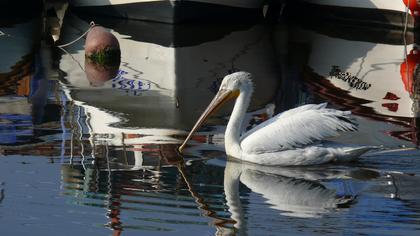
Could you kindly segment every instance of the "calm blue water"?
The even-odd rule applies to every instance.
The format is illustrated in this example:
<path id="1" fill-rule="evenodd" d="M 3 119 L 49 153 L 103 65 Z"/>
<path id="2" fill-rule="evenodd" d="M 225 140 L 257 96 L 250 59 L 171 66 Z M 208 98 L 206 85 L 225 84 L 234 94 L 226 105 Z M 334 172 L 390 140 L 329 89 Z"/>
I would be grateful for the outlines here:
<path id="1" fill-rule="evenodd" d="M 418 235 L 420 228 L 420 162 L 418 146 L 418 92 L 415 65 L 420 62 L 415 56 L 408 57 L 417 53 L 412 33 L 405 42 L 398 31 L 366 31 L 362 28 L 344 26 L 335 28 L 323 23 L 306 26 L 280 23 L 276 25 L 251 24 L 245 25 L 196 25 L 179 27 L 163 24 L 95 18 L 95 22 L 111 29 L 120 42 L 122 59 L 119 68 L 95 67 L 84 62 L 83 40 L 65 48 L 66 53 L 40 39 L 41 21 L 37 19 L 0 25 L 0 51 L 3 55 L 0 61 L 0 231 L 5 235 L 293 235 Z M 341 142 L 381 146 L 380 150 L 367 154 L 357 163 L 293 168 L 256 166 L 227 159 L 223 149 L 223 132 L 230 109 L 229 105 L 203 127 L 193 138 L 183 157 L 175 150 L 216 91 L 224 75 L 237 70 L 246 70 L 254 74 L 256 89 L 248 115 L 249 128 L 272 115 L 302 104 L 328 102 L 331 107 L 352 111 L 359 124 L 359 131 L 332 139 Z M 58 44 L 70 42 L 86 30 L 91 20 L 69 13 L 64 18 Z"/>

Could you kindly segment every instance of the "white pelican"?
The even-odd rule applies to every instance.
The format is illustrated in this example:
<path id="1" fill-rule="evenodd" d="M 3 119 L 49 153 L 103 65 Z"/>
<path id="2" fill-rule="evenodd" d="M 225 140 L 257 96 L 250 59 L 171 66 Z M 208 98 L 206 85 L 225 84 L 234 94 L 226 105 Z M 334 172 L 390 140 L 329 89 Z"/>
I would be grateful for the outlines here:
<path id="1" fill-rule="evenodd" d="M 265 165 L 309 165 L 320 164 L 335 161 L 352 161 L 373 147 L 344 145 L 338 143 L 321 141 L 325 138 L 338 135 L 339 131 L 353 131 L 357 128 L 350 116 L 350 112 L 326 108 L 326 103 L 317 105 L 313 104 L 304 105 L 284 112 L 258 125 L 244 134 L 241 130 L 246 111 L 249 105 L 253 90 L 252 75 L 246 72 L 238 72 L 225 76 L 221 84 L 219 91 L 194 126 L 179 149 L 180 153 L 192 135 L 210 115 L 229 99 L 237 98 L 225 132 L 225 152 L 230 156 L 245 161 Z"/>

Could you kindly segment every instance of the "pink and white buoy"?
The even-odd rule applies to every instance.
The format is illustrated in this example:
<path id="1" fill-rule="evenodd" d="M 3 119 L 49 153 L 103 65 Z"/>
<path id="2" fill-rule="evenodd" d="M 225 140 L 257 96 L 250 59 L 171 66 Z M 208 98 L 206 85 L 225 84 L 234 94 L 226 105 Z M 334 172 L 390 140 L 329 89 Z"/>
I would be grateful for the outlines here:
<path id="1" fill-rule="evenodd" d="M 119 43 L 116 37 L 111 33 L 103 27 L 99 26 L 93 26 L 88 33 L 86 38 L 85 47 L 85 54 L 86 58 L 85 63 L 85 71 L 88 79 L 91 83 L 91 85 L 96 87 L 101 86 L 107 81 L 114 78 L 117 75 L 120 63 L 120 55 L 121 55 Z"/>

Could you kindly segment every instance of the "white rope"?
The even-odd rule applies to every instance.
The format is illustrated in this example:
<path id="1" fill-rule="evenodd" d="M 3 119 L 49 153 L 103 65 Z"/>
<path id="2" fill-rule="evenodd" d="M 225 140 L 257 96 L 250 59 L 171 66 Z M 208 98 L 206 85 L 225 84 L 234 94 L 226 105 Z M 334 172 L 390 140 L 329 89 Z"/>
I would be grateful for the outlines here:
<path id="1" fill-rule="evenodd" d="M 89 29 L 86 31 L 80 36 L 74 40 L 68 43 L 60 45 L 57 45 L 57 47 L 62 48 L 70 45 L 76 42 L 85 36 L 93 27 L 97 26 L 97 24 L 95 24 L 92 20 L 89 25 L 90 25 Z"/>
<path id="2" fill-rule="evenodd" d="M 405 21 L 403 34 L 404 36 L 404 40 L 406 35 L 408 23 L 409 10 L 410 0 L 408 0 L 407 5 L 405 11 L 406 9 L 405 16 Z"/>
<path id="3" fill-rule="evenodd" d="M 97 26 L 99 25 L 94 23 L 96 22 L 91 21 L 89 25 L 90 25 L 89 29 L 86 31 L 80 36 L 74 40 L 68 43 L 60 45 L 58 45 L 56 46 L 67 54 L 77 63 L 81 70 L 85 72 L 84 68 L 83 67 L 78 60 L 75 59 L 72 54 L 71 54 L 63 48 L 65 47 L 75 43 L 76 42 L 85 36 L 93 27 Z"/>
<path id="4" fill-rule="evenodd" d="M 409 79 L 409 65 L 407 59 L 407 47 L 406 36 L 408 21 L 409 10 L 410 0 L 408 0 L 407 5 L 405 11 L 405 22 L 403 34 L 404 46 L 404 58 L 406 65 L 406 78 Z"/>

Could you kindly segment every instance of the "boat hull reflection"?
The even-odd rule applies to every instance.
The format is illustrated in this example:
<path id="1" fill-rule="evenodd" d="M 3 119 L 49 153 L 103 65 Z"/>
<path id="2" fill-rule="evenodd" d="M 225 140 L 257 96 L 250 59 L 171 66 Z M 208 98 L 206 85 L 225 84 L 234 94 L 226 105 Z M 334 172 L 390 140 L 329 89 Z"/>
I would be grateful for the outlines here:
<path id="1" fill-rule="evenodd" d="M 338 28 L 326 22 L 321 25 L 315 24 L 305 27 L 297 26 L 291 33 L 291 39 L 293 47 L 299 45 L 306 58 L 296 63 L 301 65 L 303 81 L 307 88 L 319 98 L 333 104 L 341 109 L 351 110 L 355 114 L 375 120 L 394 124 L 400 127 L 388 132 L 391 136 L 417 144 L 417 126 L 419 114 L 419 95 L 416 88 L 418 73 L 415 69 L 420 62 L 417 55 L 418 50 L 414 42 L 414 37 L 413 33 L 407 33 L 405 41 L 402 31 L 392 30 L 367 30 L 360 27 L 342 25 Z M 401 132 L 401 127 L 411 130 Z M 329 30 L 332 26 L 336 30 Z"/>
<path id="2" fill-rule="evenodd" d="M 184 134 L 184 130 L 189 129 L 216 91 L 223 76 L 233 71 L 245 69 L 256 76 L 256 95 L 250 110 L 260 109 L 273 100 L 277 91 L 279 74 L 275 55 L 270 40 L 269 26 L 250 24 L 240 24 L 225 26 L 211 24 L 198 26 L 180 26 L 132 21 L 111 21 L 97 17 L 97 22 L 106 27 L 113 27 L 112 33 L 118 38 L 122 52 L 121 64 L 118 75 L 113 79 L 104 83 L 102 87 L 92 86 L 81 66 L 84 60 L 83 41 L 64 48 L 69 54 L 63 53 L 60 62 L 60 69 L 65 73 L 63 86 L 69 100 L 82 107 L 89 118 L 88 131 L 92 134 L 110 134 L 120 139 L 113 144 L 120 145 L 122 133 L 140 133 L 144 135 L 156 135 L 155 141 L 176 141 L 168 136 Z M 89 28 L 89 23 L 70 13 L 65 19 L 61 37 L 62 42 L 68 42 L 75 38 L 83 31 Z M 201 31 L 211 30 L 212 32 L 190 40 L 186 35 L 192 35 L 197 29 L 205 27 Z M 153 29 L 160 34 L 149 34 L 147 29 Z M 229 112 L 225 109 L 221 114 L 225 115 Z"/>

